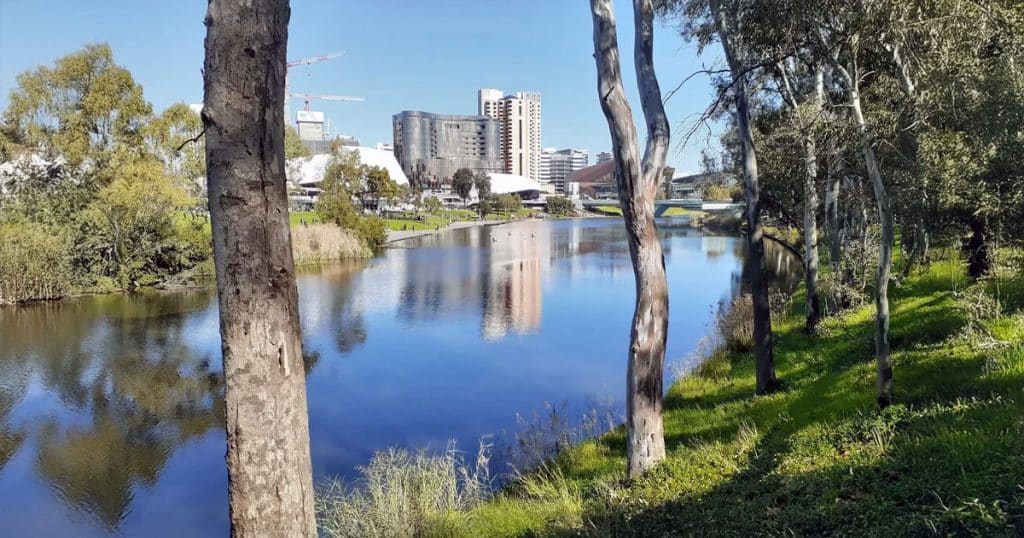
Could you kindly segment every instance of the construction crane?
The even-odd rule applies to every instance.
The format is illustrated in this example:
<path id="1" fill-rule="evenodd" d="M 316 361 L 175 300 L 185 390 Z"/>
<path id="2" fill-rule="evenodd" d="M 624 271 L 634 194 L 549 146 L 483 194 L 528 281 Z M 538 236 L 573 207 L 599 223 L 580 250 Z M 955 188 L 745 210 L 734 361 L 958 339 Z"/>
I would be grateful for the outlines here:
<path id="1" fill-rule="evenodd" d="M 345 55 L 344 50 L 331 53 L 304 58 L 287 62 L 286 67 L 285 95 L 284 112 L 285 120 L 287 124 L 291 125 L 290 108 L 290 99 L 293 97 L 300 97 L 305 99 L 305 110 L 310 111 L 310 103 L 312 99 L 330 100 L 339 101 L 364 101 L 364 97 L 354 97 L 310 94 L 304 93 L 291 93 L 288 74 L 293 67 L 300 67 L 323 61 L 334 59 Z"/>
<path id="2" fill-rule="evenodd" d="M 310 111 L 311 101 L 314 100 L 339 101 L 360 102 L 366 100 L 362 97 L 316 94 L 304 93 L 289 93 L 285 95 L 288 98 L 302 98 L 304 101 L 304 110 Z"/>

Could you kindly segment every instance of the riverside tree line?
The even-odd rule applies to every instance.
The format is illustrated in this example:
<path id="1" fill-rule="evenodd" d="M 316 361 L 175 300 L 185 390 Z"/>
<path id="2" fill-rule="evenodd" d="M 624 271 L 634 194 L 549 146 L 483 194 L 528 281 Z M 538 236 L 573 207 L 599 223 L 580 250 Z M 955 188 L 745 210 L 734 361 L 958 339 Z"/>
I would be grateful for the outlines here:
<path id="1" fill-rule="evenodd" d="M 57 59 L 53 66 L 42 66 L 20 74 L 0 120 L 0 161 L 5 168 L 0 185 L 0 304 L 60 298 L 75 292 L 109 292 L 165 283 L 188 283 L 213 273 L 210 224 L 207 215 L 206 187 L 205 130 L 201 117 L 186 104 L 176 103 L 157 115 L 129 71 L 115 62 L 111 48 L 97 43 Z M 370 200 L 395 200 L 400 189 L 383 168 L 360 165 L 356 151 L 338 151 L 324 183 L 327 193 L 318 209 L 322 219 L 349 231 L 362 246 L 361 251 L 376 249 L 387 237 L 383 221 L 363 213 Z M 287 128 L 284 140 L 286 159 L 310 155 L 293 128 Z M 312 238 L 311 243 L 328 243 L 322 238 Z M 330 260 L 332 254 L 313 253 Z"/>

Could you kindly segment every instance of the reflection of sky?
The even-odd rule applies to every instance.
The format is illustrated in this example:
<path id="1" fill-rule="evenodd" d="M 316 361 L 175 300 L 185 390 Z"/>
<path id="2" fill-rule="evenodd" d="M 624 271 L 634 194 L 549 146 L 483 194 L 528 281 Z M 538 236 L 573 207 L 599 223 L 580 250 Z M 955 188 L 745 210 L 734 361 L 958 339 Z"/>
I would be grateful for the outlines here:
<path id="1" fill-rule="evenodd" d="M 572 410 L 605 399 L 621 407 L 634 283 L 624 232 L 617 218 L 528 223 L 449 232 L 410 241 L 370 261 L 337 265 L 299 275 L 300 312 L 306 351 L 319 357 L 308 379 L 312 451 L 317 478 L 337 474 L 353 477 L 353 466 L 365 464 L 374 450 L 392 446 L 443 448 L 450 437 L 472 451 L 481 435 L 515 429 L 515 414 L 541 410 L 545 402 L 570 404 Z M 52 382 L 44 383 L 43 371 L 79 359 L 85 367 L 65 375 L 74 386 L 103 387 L 112 355 L 128 353 L 140 369 L 173 355 L 184 380 L 203 377 L 201 365 L 209 361 L 212 373 L 220 372 L 219 328 L 213 292 L 175 295 L 117 296 L 70 301 L 15 323 L 0 313 L 0 330 L 13 331 L 22 326 L 43 327 L 37 335 L 25 335 L 8 351 L 0 350 L 0 361 L 23 362 L 28 376 L 12 409 L 0 409 L 5 425 L 31 430 L 41 421 L 52 418 L 63 428 L 89 428 L 91 404 L 80 406 L 56 398 Z M 131 485 L 134 497 L 117 530 L 128 535 L 223 535 L 226 530 L 226 477 L 223 432 L 211 426 L 204 435 L 172 439 L 155 486 Z M 667 229 L 663 231 L 670 295 L 668 362 L 687 356 L 706 330 L 712 306 L 730 292 L 734 274 L 740 270 L 735 238 L 704 237 L 690 229 Z M 9 535 L 104 534 L 88 517 L 59 500 L 35 470 L 36 444 L 31 435 L 0 473 L 0 500 L 7 514 L 17 514 L 4 531 Z M 175 431 L 176 418 L 158 416 L 152 435 L 163 438 Z M 61 334 L 67 341 L 45 342 L 48 334 Z"/>

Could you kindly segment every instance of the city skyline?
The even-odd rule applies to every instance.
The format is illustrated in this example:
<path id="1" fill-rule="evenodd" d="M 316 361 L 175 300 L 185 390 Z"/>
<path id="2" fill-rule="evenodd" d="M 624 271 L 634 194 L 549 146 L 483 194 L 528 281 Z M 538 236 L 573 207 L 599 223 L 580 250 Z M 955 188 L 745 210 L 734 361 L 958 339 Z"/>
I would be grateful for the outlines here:
<path id="1" fill-rule="evenodd" d="M 592 154 L 611 148 L 606 124 L 597 99 L 590 13 L 583 3 L 525 1 L 512 10 L 502 10 L 503 25 L 493 26 L 493 13 L 505 3 L 456 1 L 433 4 L 391 1 L 369 3 L 304 2 L 292 4 L 288 57 L 293 59 L 346 50 L 346 56 L 296 70 L 290 82 L 294 91 L 365 96 L 366 102 L 317 102 L 313 109 L 324 112 L 340 134 L 352 135 L 367 145 L 391 142 L 392 115 L 406 109 L 452 114 L 476 114 L 476 92 L 481 88 L 536 91 L 544 95 L 543 147 L 588 148 Z M 17 75 L 97 42 L 109 42 L 118 63 L 131 71 L 157 112 L 176 102 L 197 103 L 202 101 L 203 18 L 207 7 L 203 2 L 176 4 L 134 3 L 117 0 L 95 4 L 56 0 L 47 3 L 47 17 L 38 17 L 39 3 L 0 0 L 0 107 L 5 107 Z M 711 91 L 703 77 L 696 77 L 665 104 L 676 136 L 668 163 L 681 171 L 699 169 L 701 136 L 681 155 L 676 147 L 687 127 L 682 125 L 711 102 Z M 682 43 L 675 28 L 657 24 L 654 57 L 666 96 L 685 76 L 715 62 L 714 55 L 698 60 L 694 46 Z M 631 54 L 624 54 L 622 67 L 628 93 L 636 98 Z M 616 2 L 616 15 L 622 27 L 632 26 L 632 8 L 628 2 Z M 620 47 L 631 51 L 631 32 L 621 32 Z M 301 101 L 291 102 L 293 112 L 301 108 Z"/>

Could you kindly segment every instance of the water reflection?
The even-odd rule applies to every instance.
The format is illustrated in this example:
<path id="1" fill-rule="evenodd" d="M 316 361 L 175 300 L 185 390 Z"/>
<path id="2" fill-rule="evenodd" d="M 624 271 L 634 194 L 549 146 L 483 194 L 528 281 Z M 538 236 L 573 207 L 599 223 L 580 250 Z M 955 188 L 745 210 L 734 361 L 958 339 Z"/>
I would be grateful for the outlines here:
<path id="1" fill-rule="evenodd" d="M 585 403 L 608 398 L 618 405 L 633 291 L 632 270 L 622 224 L 613 219 L 522 223 L 511 226 L 474 228 L 416 239 L 371 261 L 335 265 L 299 275 L 300 305 L 308 380 L 314 472 L 319 476 L 351 473 L 354 466 L 366 463 L 373 450 L 393 445 L 443 447 L 451 436 L 471 447 L 480 435 L 514 427 L 515 412 L 536 408 L 546 401 Z M 0 498 L 4 535 L 223 535 L 227 529 L 223 428 L 223 388 L 215 294 L 209 291 L 105 296 L 0 310 Z M 710 306 L 741 287 L 742 242 L 730 237 L 714 237 L 667 222 L 662 226 L 673 310 L 668 351 L 670 359 L 686 355 L 706 329 Z M 790 279 L 798 265 L 781 247 L 766 243 L 766 266 L 773 274 Z"/>

